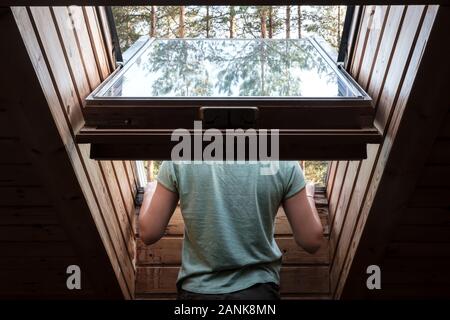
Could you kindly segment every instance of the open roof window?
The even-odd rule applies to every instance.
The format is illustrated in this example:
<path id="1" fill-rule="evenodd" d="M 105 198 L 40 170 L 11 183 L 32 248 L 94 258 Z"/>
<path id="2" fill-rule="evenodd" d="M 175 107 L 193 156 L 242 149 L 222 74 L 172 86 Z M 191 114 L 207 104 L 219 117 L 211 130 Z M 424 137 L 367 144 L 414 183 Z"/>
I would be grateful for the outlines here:
<path id="1" fill-rule="evenodd" d="M 285 159 L 358 159 L 366 157 L 366 143 L 377 143 L 381 137 L 373 125 L 374 110 L 371 99 L 334 59 L 324 41 L 314 37 L 286 38 L 183 38 L 169 39 L 144 36 L 133 46 L 124 53 L 125 63 L 119 68 L 86 99 L 84 112 L 86 124 L 77 136 L 79 143 L 91 143 L 91 157 L 99 159 L 168 159 L 174 143 L 171 139 L 171 131 L 180 128 L 194 130 L 194 121 L 202 121 L 203 128 L 233 129 L 237 128 L 280 129 L 280 158 Z"/>
<path id="2" fill-rule="evenodd" d="M 89 99 L 92 105 L 98 100 L 117 99 L 123 100 L 144 99 L 148 105 L 164 104 L 168 100 L 176 100 L 185 99 L 203 101 L 221 98 L 221 103 L 229 104 L 230 99 L 241 99 L 243 105 L 249 99 L 275 99 L 292 100 L 322 98 L 364 99 L 365 94 L 356 87 L 321 50 L 320 45 L 313 39 L 303 38 L 296 39 L 149 39 L 133 60 Z"/>

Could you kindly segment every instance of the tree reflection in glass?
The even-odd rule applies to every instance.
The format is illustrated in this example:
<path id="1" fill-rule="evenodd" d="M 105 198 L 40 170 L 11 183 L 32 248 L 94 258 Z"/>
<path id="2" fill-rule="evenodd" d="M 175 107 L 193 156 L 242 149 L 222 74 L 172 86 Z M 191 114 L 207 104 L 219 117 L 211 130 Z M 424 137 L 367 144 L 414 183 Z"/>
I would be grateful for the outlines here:
<path id="1" fill-rule="evenodd" d="M 323 97 L 353 96 L 352 92 L 325 60 L 308 39 L 253 39 L 249 40 L 233 39 L 156 39 L 140 57 L 103 95 L 107 97 L 143 97 L 148 98 L 195 97 L 199 98 L 220 97 Z"/>

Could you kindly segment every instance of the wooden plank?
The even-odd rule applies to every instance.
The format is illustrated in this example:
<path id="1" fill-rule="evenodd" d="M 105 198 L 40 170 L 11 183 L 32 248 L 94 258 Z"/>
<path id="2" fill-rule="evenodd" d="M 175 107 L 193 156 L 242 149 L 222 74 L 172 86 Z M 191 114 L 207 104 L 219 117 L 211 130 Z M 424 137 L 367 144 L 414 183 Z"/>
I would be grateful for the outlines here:
<path id="1" fill-rule="evenodd" d="M 281 279 L 280 286 L 280 293 L 329 293 L 329 268 L 324 266 L 321 267 L 317 266 L 311 267 L 282 267 L 280 275 Z"/>
<path id="2" fill-rule="evenodd" d="M 450 207 L 450 194 L 449 189 L 443 188 L 416 188 L 413 192 L 409 201 L 409 205 L 413 207 L 438 208 L 446 208 Z"/>
<path id="3" fill-rule="evenodd" d="M 430 242 L 434 243 L 439 242 L 450 242 L 450 225 L 399 225 L 396 229 L 392 238 L 392 241 L 397 242 Z"/>
<path id="4" fill-rule="evenodd" d="M 0 206 L 11 206 L 20 205 L 25 203 L 30 206 L 41 206 L 49 204 L 49 200 L 45 190 L 41 187 L 25 186 L 14 187 L 10 186 L 0 186 Z"/>
<path id="5" fill-rule="evenodd" d="M 48 21 L 52 21 L 51 13 L 49 8 L 41 7 L 32 7 L 31 11 L 45 51 L 50 64 L 50 67 L 56 80 L 57 88 L 60 96 L 64 103 L 66 115 L 70 122 L 70 125 L 73 131 L 77 131 L 84 121 L 82 117 L 78 92 L 74 85 L 71 75 L 71 67 L 65 60 L 60 58 L 67 56 L 61 45 L 55 45 L 55 39 L 58 39 L 57 30 L 53 24 L 48 24 Z M 134 275 L 132 263 L 128 257 L 127 251 L 123 242 L 115 241 L 113 243 L 119 256 L 119 264 L 128 263 L 128 267 L 122 266 L 122 270 L 126 271 L 127 283 L 131 286 L 134 282 Z M 113 212 L 111 201 L 104 188 L 99 188 L 95 191 L 98 193 L 97 199 L 106 212 Z M 95 181 L 94 185 L 100 186 L 104 185 L 104 181 L 99 175 L 100 171 L 98 165 L 91 162 L 92 165 L 87 166 L 89 176 L 92 181 Z M 107 214 L 104 217 L 115 239 L 120 239 L 120 234 L 119 228 L 111 215 Z M 85 153 L 85 160 L 89 156 Z M 100 191 L 105 192 L 100 195 Z"/>
<path id="6" fill-rule="evenodd" d="M 362 16 L 355 44 L 355 47 L 352 61 L 350 63 L 350 67 L 349 69 L 351 74 L 357 79 L 360 71 L 362 57 L 364 56 L 365 49 L 369 32 L 370 32 L 369 26 L 371 25 L 372 17 L 375 11 L 375 6 L 363 6 L 362 10 Z"/>
<path id="7" fill-rule="evenodd" d="M 43 225 L 47 226 L 52 225 L 59 225 L 60 223 L 57 216 L 54 208 L 45 207 L 38 207 L 28 206 L 20 208 L 16 207 L 0 207 L 1 214 L 0 215 L 0 226 L 24 226 Z"/>
<path id="8" fill-rule="evenodd" d="M 108 232 L 112 240 L 112 243 L 116 252 L 118 261 L 127 283 L 130 293 L 134 292 L 133 288 L 134 284 L 135 272 L 133 262 L 128 255 L 128 251 L 124 241 L 116 241 L 121 238 L 121 231 L 116 219 L 113 215 L 114 209 L 110 196 L 108 193 L 109 187 L 105 184 L 103 167 L 101 163 L 88 159 L 88 150 L 87 146 L 80 146 L 80 149 L 85 161 L 89 176 L 93 184 L 99 187 L 96 191 L 96 196 L 99 202 L 100 206 L 105 212 L 103 216 L 108 227 Z"/>
<path id="9" fill-rule="evenodd" d="M 28 150 L 21 142 L 19 138 L 15 137 L 9 137 L 7 138 L 0 138 L 0 148 L 2 151 L 2 157 L 0 157 L 0 165 L 7 164 L 30 164 L 29 160 L 26 153 Z"/>
<path id="10" fill-rule="evenodd" d="M 146 246 L 139 238 L 137 241 L 137 245 L 136 249 L 137 255 L 137 265 L 141 266 L 146 265 L 177 265 L 181 264 L 181 256 L 183 240 L 182 238 L 170 238 L 164 237 L 156 243 L 150 246 Z M 296 244 L 293 238 L 282 237 L 284 238 L 277 238 L 276 241 L 280 250 L 283 254 L 283 265 L 296 264 L 296 265 L 303 264 L 325 264 L 329 263 L 328 240 L 324 239 L 322 246 L 318 252 L 312 255 L 306 252 Z"/>
<path id="11" fill-rule="evenodd" d="M 74 25 L 69 24 L 71 17 L 67 7 L 52 7 L 50 10 L 59 35 L 59 40 L 64 47 L 65 56 L 70 66 L 69 69 L 80 99 L 82 99 L 90 93 L 91 89 L 89 85 L 89 80 L 87 76 L 83 60 L 77 42 Z"/>
<path id="12" fill-rule="evenodd" d="M 372 169 L 378 158 L 379 146 L 369 145 L 367 159 L 361 162 L 360 167 L 360 173 L 358 174 L 356 184 L 352 194 L 347 212 L 349 216 L 346 220 L 340 235 L 338 235 L 339 240 L 338 244 L 334 245 L 335 251 L 333 263 L 331 270 L 331 275 L 332 291 L 338 280 L 342 261 L 345 258 L 348 245 L 353 233 L 354 228 L 358 218 L 358 214 L 361 207 L 366 196 L 365 192 L 368 184 L 372 176 Z M 379 108 L 389 108 L 392 106 L 380 104 L 379 96 L 383 89 L 386 79 L 389 74 L 395 49 L 403 22 L 406 9 L 404 6 L 391 6 L 386 24 L 385 31 L 381 39 L 379 52 L 380 56 L 376 60 L 368 87 L 368 91 L 371 95 Z M 333 235 L 333 239 L 337 236 Z"/>
<path id="13" fill-rule="evenodd" d="M 450 138 L 450 112 L 445 118 L 445 119 L 442 124 L 441 127 L 439 134 L 440 137 L 443 138 Z"/>
<path id="14" fill-rule="evenodd" d="M 378 56 L 380 45 L 380 40 L 383 36 L 386 23 L 390 8 L 390 6 L 375 6 L 373 15 L 370 19 L 369 33 L 367 39 L 365 47 L 364 55 L 361 62 L 356 64 L 360 66 L 358 77 L 358 82 L 362 88 L 367 88 L 368 84 L 370 81 L 374 67 L 376 61 Z M 366 66 L 368 67 L 361 67 Z"/>
<path id="15" fill-rule="evenodd" d="M 329 293 L 328 267 L 308 267 L 282 267 L 281 272 L 281 284 L 280 289 L 281 293 Z M 175 283 L 178 275 L 179 267 L 137 267 L 136 294 L 153 293 L 176 293 Z"/>
<path id="16" fill-rule="evenodd" d="M 116 179 L 120 186 L 120 191 L 121 197 L 125 207 L 127 216 L 129 217 L 129 221 L 133 221 L 132 217 L 134 213 L 134 195 L 131 189 L 128 174 L 126 170 L 124 161 L 112 161 L 113 168 L 115 173 Z"/>
<path id="17" fill-rule="evenodd" d="M 391 243 L 387 246 L 385 258 L 414 258 L 419 260 L 422 259 L 431 259 L 436 260 L 436 263 L 438 263 L 438 259 L 446 259 L 450 258 L 450 243 L 430 243 L 418 242 L 414 243 L 403 242 Z"/>
<path id="18" fill-rule="evenodd" d="M 346 178 L 346 173 L 349 161 L 339 161 L 337 165 L 336 174 L 336 176 L 334 180 L 334 184 L 332 193 L 330 197 L 329 203 L 329 207 L 330 221 L 333 221 L 336 211 L 339 198 L 341 193 L 342 187 Z"/>
<path id="19" fill-rule="evenodd" d="M 391 65 L 379 98 L 379 105 L 384 106 L 394 106 L 399 98 L 400 91 L 397 90 L 402 84 L 406 75 L 406 71 L 410 63 L 412 56 L 415 44 L 421 25 L 420 21 L 423 15 L 426 6 L 412 6 L 407 8 L 400 35 L 396 44 L 394 53 L 392 57 L 393 62 Z M 380 128 L 385 132 L 387 132 L 389 120 L 391 116 L 391 108 L 378 108 L 375 117 L 375 125 Z"/>
<path id="20" fill-rule="evenodd" d="M 90 93 L 89 83 L 86 75 L 86 71 L 82 66 L 82 60 L 73 30 L 67 22 L 70 18 L 67 8 L 53 8 L 52 13 L 60 35 L 60 40 L 64 45 L 64 50 L 74 84 L 78 95 L 78 99 L 85 97 Z M 114 212 L 122 233 L 122 238 L 128 249 L 128 256 L 131 261 L 133 260 L 135 243 L 134 242 L 134 236 L 131 230 L 131 224 L 129 219 L 126 218 L 131 211 L 129 203 L 133 204 L 133 196 L 124 197 L 122 193 L 123 186 L 119 189 L 117 183 L 115 171 L 105 162 L 101 164 L 104 174 L 104 178 L 106 182 L 109 195 L 114 207 Z M 126 178 L 118 176 L 118 182 Z M 127 205 L 125 208 L 125 198 Z M 120 202 L 121 198 L 123 202 Z"/>
<path id="21" fill-rule="evenodd" d="M 12 163 L 8 164 L 0 165 L 0 186 L 22 186 L 26 185 L 37 186 L 41 184 L 40 180 L 35 173 L 35 168 L 30 164 L 21 164 Z"/>
<path id="22" fill-rule="evenodd" d="M 77 6 L 69 6 L 68 9 L 70 16 L 72 22 L 74 27 L 74 32 L 77 39 L 77 43 L 78 47 L 86 72 L 88 78 L 91 91 L 97 87 L 101 82 L 99 72 L 95 58 L 94 51 L 91 44 L 87 27 L 85 22 L 82 8 Z"/>
<path id="23" fill-rule="evenodd" d="M 410 17 L 414 17 L 418 26 L 412 45 L 415 50 L 407 56 L 410 64 L 402 82 L 402 89 L 398 94 L 398 99 L 392 121 L 389 127 L 388 135 L 391 139 L 386 139 L 381 151 L 381 155 L 374 174 L 376 178 L 369 191 L 370 196 L 366 202 L 361 214 L 349 254 L 349 259 L 344 269 L 344 279 L 350 271 L 350 262 L 352 255 L 357 254 L 351 264 L 352 270 L 362 270 L 369 260 L 372 263 L 380 261 L 393 230 L 398 222 L 401 210 L 412 194 L 418 175 L 426 160 L 427 155 L 438 132 L 439 128 L 435 123 L 440 123 L 449 108 L 445 105 L 447 76 L 450 71 L 450 63 L 441 63 L 450 53 L 441 49 L 440 42 L 442 37 L 448 32 L 450 9 L 443 7 L 432 6 L 422 12 L 415 6 Z M 357 284 L 357 279 L 347 281 L 346 292 L 354 294 L 364 290 L 361 283 Z M 404 21 L 409 30 L 414 23 L 408 23 L 408 11 Z M 439 73 L 432 69 L 436 62 L 439 61 Z M 386 212 L 389 212 L 389 219 L 386 219 Z M 430 104 L 437 108 L 429 108 Z M 357 242 L 359 250 L 355 250 Z"/>
<path id="24" fill-rule="evenodd" d="M 96 59 L 98 68 L 100 75 L 100 79 L 104 80 L 108 77 L 111 71 L 108 64 L 107 55 L 105 48 L 105 44 L 102 37 L 97 18 L 96 12 L 94 7 L 85 6 L 87 7 L 83 7 L 83 11 L 87 28 L 91 42 L 92 47 L 94 50 L 94 55 Z"/>
<path id="25" fill-rule="evenodd" d="M 167 226 L 165 234 L 167 236 L 182 236 L 184 233 L 184 224 L 180 208 L 178 205 Z M 282 207 L 280 207 L 275 219 L 275 236 L 281 236 L 292 235 L 292 230 L 290 226 L 287 218 Z M 317 208 L 321 222 L 324 228 L 324 235 L 328 236 L 329 232 L 328 211 L 327 207 L 321 207 L 316 203 Z M 138 214 L 135 214 L 135 228 L 136 236 L 140 235 L 139 234 L 138 221 Z"/>
<path id="26" fill-rule="evenodd" d="M 136 172 L 136 162 L 134 161 L 124 161 L 125 168 L 127 173 L 129 183 L 131 188 L 131 192 L 133 196 L 133 198 L 135 198 L 137 194 L 137 190 L 139 185 L 139 181 Z"/>
<path id="27" fill-rule="evenodd" d="M 77 131 L 84 121 L 81 112 L 81 108 L 80 93 L 82 88 L 75 87 L 76 83 L 73 78 L 73 74 L 69 60 L 60 59 L 67 56 L 65 49 L 59 45 L 55 45 L 55 39 L 58 39 L 57 28 L 52 24 L 46 23 L 53 20 L 49 8 L 41 7 L 32 7 L 31 11 L 53 74 L 56 80 L 56 83 L 60 98 L 64 101 L 66 116 L 70 122 L 70 126 L 73 131 Z M 104 187 L 105 183 L 100 173 L 101 169 L 98 164 L 88 160 L 84 161 L 87 171 L 91 181 L 98 187 L 95 191 L 98 194 L 96 198 L 104 212 L 113 212 L 111 199 Z M 122 265 L 121 269 L 127 279 L 127 283 L 130 289 L 134 284 L 134 273 L 132 260 L 129 258 L 125 243 L 121 241 L 113 241 L 112 243 L 118 255 L 118 263 Z M 120 239 L 120 228 L 111 214 L 104 214 L 103 217 L 107 223 L 111 236 L 115 239 Z M 84 158 L 88 159 L 88 155 L 84 153 Z M 89 13 L 91 19 L 95 18 Z M 129 292 L 134 292 L 131 288 Z M 87 12 L 91 12 L 87 8 Z"/>
<path id="28" fill-rule="evenodd" d="M 125 243 L 127 247 L 129 259 L 134 260 L 135 250 L 135 244 L 136 246 L 134 235 L 130 221 L 128 217 L 127 209 L 124 204 L 122 195 L 121 190 L 116 177 L 112 163 L 108 161 L 103 161 L 102 166 L 103 172 L 114 207 L 114 213 L 121 230 L 122 238 Z"/>
<path id="29" fill-rule="evenodd" d="M 450 208 L 418 208 L 410 207 L 405 210 L 402 216 L 402 223 L 406 225 L 410 224 L 413 225 L 446 225 L 446 226 L 450 225 Z"/>
<path id="30" fill-rule="evenodd" d="M 367 87 L 367 91 L 372 98 L 377 107 L 380 94 L 386 80 L 387 74 L 386 70 L 390 70 L 394 49 L 398 40 L 399 34 L 399 30 L 402 26 L 406 10 L 406 6 L 391 6 L 388 14 L 384 32 L 379 45 L 379 49 L 377 58 L 375 61 Z"/>
<path id="31" fill-rule="evenodd" d="M 428 161 L 429 164 L 440 165 L 444 165 L 450 163 L 450 154 L 449 141 L 445 139 L 437 139 L 434 143 L 433 147 L 430 154 Z"/>
<path id="32" fill-rule="evenodd" d="M 84 124 L 84 119 L 79 106 L 78 95 L 73 83 L 70 68 L 65 59 L 66 55 L 59 41 L 57 30 L 54 24 L 48 22 L 54 22 L 49 7 L 31 7 L 30 11 L 44 51 L 49 62 L 49 67 L 57 84 L 58 96 L 61 100 L 73 131 L 75 132 Z"/>
<path id="33" fill-rule="evenodd" d="M 61 226 L 55 225 L 35 224 L 33 225 L 0 225 L 0 241 L 11 242 L 40 242 L 63 241 L 69 241 L 64 231 Z"/>
<path id="34" fill-rule="evenodd" d="M 328 201 L 330 200 L 330 197 L 332 193 L 332 189 L 334 184 L 335 174 L 336 176 L 337 161 L 330 161 L 329 163 L 327 175 L 326 188 L 326 193 Z"/>
<path id="35" fill-rule="evenodd" d="M 342 227 L 344 225 L 348 212 L 349 203 L 354 191 L 355 186 L 358 174 L 361 167 L 361 162 L 357 161 L 350 161 L 348 165 L 346 176 L 342 187 L 341 194 L 338 200 L 336 207 L 336 212 L 333 217 L 330 223 L 330 253 L 331 257 L 333 257 L 341 235 Z"/>
<path id="36" fill-rule="evenodd" d="M 35 257 L 37 258 L 42 257 L 73 257 L 77 255 L 72 247 L 71 243 L 67 242 L 38 242 L 32 241 L 30 242 L 0 242 L 0 252 L 2 252 L 2 259 L 5 257 L 24 257 L 22 258 Z"/>
<path id="37" fill-rule="evenodd" d="M 19 136 L 17 130 L 17 129 L 14 125 L 14 114 L 10 112 L 9 108 L 4 108 L 3 105 L 5 105 L 9 103 L 9 98 L 5 97 L 0 108 L 0 137 L 3 138 L 12 138 L 17 137 Z"/>
<path id="38" fill-rule="evenodd" d="M 100 6 L 96 8 L 97 10 L 97 16 L 105 46 L 106 53 L 110 67 L 111 72 L 116 69 L 116 59 L 114 55 L 113 43 L 111 31 L 104 6 Z"/>
<path id="39" fill-rule="evenodd" d="M 438 166 L 430 165 L 426 165 L 423 170 L 420 177 L 417 185 L 420 187 L 450 187 L 450 165 L 442 165 Z"/>
<path id="40" fill-rule="evenodd" d="M 385 34 L 395 34 L 396 41 L 381 42 L 380 53 L 387 49 L 392 54 L 389 58 L 389 62 L 385 65 L 386 69 L 383 76 L 380 74 L 377 76 L 373 75 L 372 78 L 383 78 L 380 84 L 384 86 L 373 93 L 380 94 L 380 99 L 376 95 L 374 98 L 378 105 L 377 114 L 382 111 L 383 115 L 382 118 L 386 120 L 380 127 L 386 130 L 385 126 L 392 116 L 394 104 L 397 100 L 406 69 L 399 70 L 399 66 L 405 66 L 406 60 L 410 61 L 404 57 L 410 57 L 413 51 L 411 39 L 417 32 L 423 11 L 423 7 L 414 7 L 406 12 L 405 17 L 399 25 L 393 24 L 393 30 L 385 30 Z M 347 221 L 343 227 L 342 234 L 331 269 L 331 274 L 332 292 L 337 284 L 343 285 L 344 281 L 340 280 L 340 277 L 344 261 L 348 264 L 352 259 L 347 250 L 351 249 L 350 244 L 356 226 L 359 221 L 359 217 L 362 206 L 372 203 L 372 200 L 375 195 L 376 189 L 372 189 L 370 193 L 368 187 L 372 180 L 374 169 L 378 162 L 381 146 L 369 146 L 368 151 L 368 158 L 362 162 L 360 171 L 354 193 L 350 202 Z M 393 48 L 385 48 L 384 46 L 391 44 L 396 46 Z M 379 175 L 375 175 L 376 181 L 379 179 Z M 378 185 L 375 181 L 374 185 Z"/>
<path id="41" fill-rule="evenodd" d="M 113 259 L 114 254 L 97 204 L 81 158 L 74 143 L 70 128 L 63 112 L 64 99 L 59 100 L 56 85 L 55 75 L 48 68 L 48 56 L 41 50 L 42 38 L 37 37 L 35 22 L 27 8 L 12 7 L 14 17 L 11 24 L 15 26 L 12 32 L 8 33 L 9 53 L 14 52 L 15 70 L 8 75 L 20 74 L 20 80 L 11 76 L 7 83 L 9 95 L 20 96 L 20 104 L 16 100 L 13 110 L 19 114 L 16 118 L 22 120 L 18 125 L 27 143 L 40 152 L 38 157 L 35 153 L 32 163 L 36 164 L 42 177 L 54 177 L 45 180 L 46 186 L 53 196 L 58 214 L 64 211 L 64 219 L 60 220 L 76 249 L 98 295 L 105 297 L 122 297 L 121 286 L 125 296 L 124 282 L 117 261 Z M 53 252 L 58 249 L 47 244 L 45 248 L 32 251 L 38 256 L 43 249 Z M 16 90 L 23 85 L 28 88 L 26 96 Z M 2 26 L 1 30 L 11 30 Z M 85 186 L 83 192 L 79 185 Z M 1 23 L 6 21 L 4 15 Z M 66 253 L 69 250 L 60 249 Z M 68 196 L 64 199 L 61 194 Z M 41 87 L 42 82 L 45 86 Z"/>

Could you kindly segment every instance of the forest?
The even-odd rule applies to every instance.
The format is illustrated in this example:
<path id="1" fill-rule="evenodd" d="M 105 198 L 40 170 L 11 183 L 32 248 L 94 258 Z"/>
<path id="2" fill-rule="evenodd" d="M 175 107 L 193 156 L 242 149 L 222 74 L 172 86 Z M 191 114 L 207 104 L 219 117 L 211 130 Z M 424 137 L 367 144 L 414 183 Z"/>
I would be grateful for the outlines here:
<path id="1" fill-rule="evenodd" d="M 281 39 L 298 38 L 317 35 L 321 36 L 333 47 L 337 49 L 339 45 L 347 6 L 124 6 L 112 8 L 122 49 L 125 50 L 135 42 L 140 36 L 145 35 L 156 38 L 214 38 L 218 39 L 227 38 L 277 38 Z"/>
<path id="2" fill-rule="evenodd" d="M 145 35 L 155 38 L 186 38 L 245 39 L 262 38 L 273 39 L 294 39 L 319 36 L 326 40 L 331 47 L 337 51 L 339 47 L 347 6 L 204 6 L 151 6 L 129 6 L 113 7 L 113 13 L 122 52 L 129 48 L 136 40 Z M 328 161 L 300 161 L 307 180 L 323 186 L 326 178 L 328 166 Z M 160 161 L 145 161 L 145 165 L 150 176 L 156 176 L 160 165 Z"/>

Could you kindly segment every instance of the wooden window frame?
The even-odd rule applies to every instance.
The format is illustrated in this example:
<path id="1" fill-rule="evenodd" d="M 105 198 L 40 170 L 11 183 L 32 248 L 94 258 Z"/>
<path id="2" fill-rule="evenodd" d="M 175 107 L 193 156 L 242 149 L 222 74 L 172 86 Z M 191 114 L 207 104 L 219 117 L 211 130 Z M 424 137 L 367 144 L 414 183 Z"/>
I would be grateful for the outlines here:
<path id="1" fill-rule="evenodd" d="M 287 119 L 297 127 L 291 128 L 286 122 L 280 133 L 280 159 L 289 159 L 322 160 L 341 159 L 360 159 L 366 157 L 366 143 L 379 143 L 381 136 L 377 129 L 371 126 L 373 118 L 373 110 L 367 110 L 358 116 L 354 116 L 355 109 L 359 108 L 354 105 L 340 105 L 339 99 L 330 99 L 320 111 L 314 104 L 318 102 L 304 100 L 305 105 L 301 107 L 290 105 L 283 105 L 284 112 L 283 119 Z M 141 127 L 124 126 L 120 122 L 114 123 L 114 113 L 118 110 L 118 106 L 102 107 L 100 113 L 110 112 L 112 118 L 105 126 L 95 123 L 96 109 L 90 106 L 88 97 L 83 110 L 86 125 L 76 133 L 76 143 L 86 143 L 91 144 L 91 157 L 95 159 L 128 160 L 139 160 L 152 158 L 156 160 L 170 158 L 170 152 L 174 143 L 170 142 L 171 130 L 167 128 Z M 53 5 L 145 5 L 146 1 L 94 0 L 36 0 L 32 1 L 22 0 L 6 1 L 2 4 L 8 6 L 33 5 L 46 6 Z M 183 4 L 211 5 L 216 4 L 245 4 L 249 5 L 276 4 L 288 4 L 293 2 L 287 1 L 269 1 L 262 3 L 258 1 L 204 1 L 192 0 L 183 2 Z M 336 112 L 348 123 L 332 127 L 322 124 L 336 116 Z M 271 108 L 264 107 L 267 112 L 264 117 L 274 118 L 279 117 L 280 102 L 276 104 Z M 331 1 L 320 1 L 318 2 L 302 2 L 302 4 L 337 4 Z M 198 114 L 191 105 L 181 109 L 189 111 Z M 312 120 L 321 118 L 322 127 Z M 321 117 L 320 113 L 328 109 L 326 117 Z M 165 5 L 180 3 L 175 1 L 171 2 L 164 1 Z M 158 123 L 164 123 L 165 117 L 158 118 Z M 135 110 L 142 110 L 142 106 L 137 105 Z M 183 113 L 177 114 L 177 118 L 183 118 Z M 343 116 L 347 110 L 349 113 L 348 117 Z M 157 0 L 154 4 L 163 4 Z M 354 4 L 350 1 L 343 4 Z M 126 113 L 133 109 L 127 108 Z M 128 120 L 122 117 L 124 123 Z M 119 73 L 120 69 L 113 73 Z M 164 109 L 160 108 L 159 113 Z"/>
<path id="2" fill-rule="evenodd" d="M 123 159 L 136 160 L 150 158 L 157 160 L 170 158 L 170 152 L 176 143 L 170 140 L 172 131 L 178 128 L 189 129 L 192 133 L 194 120 L 201 121 L 201 108 L 205 106 L 226 109 L 245 106 L 258 107 L 258 122 L 254 128 L 280 129 L 280 159 L 326 160 L 337 159 L 361 159 L 366 157 L 366 143 L 379 143 L 381 137 L 377 129 L 373 127 L 374 110 L 371 99 L 341 66 L 336 64 L 316 40 L 310 42 L 335 72 L 357 90 L 360 96 L 352 98 L 297 98 L 293 99 L 273 98 L 237 98 L 233 99 L 225 98 L 192 99 L 184 100 L 175 98 L 167 99 L 124 98 L 119 99 L 98 97 L 97 94 L 116 78 L 121 76 L 143 53 L 146 48 L 151 45 L 152 39 L 140 39 L 138 46 L 131 49 L 132 55 L 123 54 L 128 61 L 109 76 L 85 101 L 84 113 L 86 124 L 77 135 L 77 143 L 91 143 L 91 157 L 95 159 Z"/>

